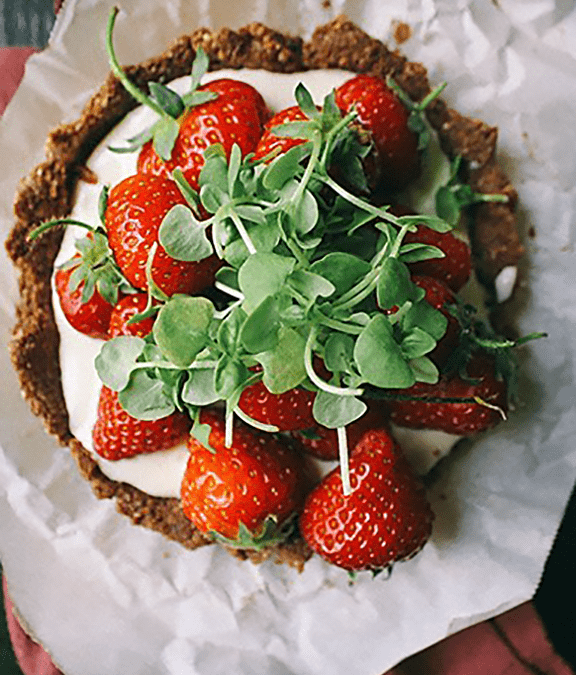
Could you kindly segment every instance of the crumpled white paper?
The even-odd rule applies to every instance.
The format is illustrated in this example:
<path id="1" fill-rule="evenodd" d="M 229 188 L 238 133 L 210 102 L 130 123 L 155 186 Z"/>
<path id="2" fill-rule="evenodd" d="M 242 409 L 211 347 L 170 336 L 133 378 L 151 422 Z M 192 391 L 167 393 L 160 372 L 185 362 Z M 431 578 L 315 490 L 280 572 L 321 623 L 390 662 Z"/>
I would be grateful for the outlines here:
<path id="1" fill-rule="evenodd" d="M 224 1 L 123 0 L 116 33 L 117 50 L 123 63 L 137 62 L 160 51 L 175 37 L 200 25 L 238 27 L 254 20 L 309 37 L 313 27 L 343 12 L 371 34 L 391 42 L 393 21 L 406 21 L 414 34 L 401 48 L 410 58 L 426 63 L 433 83 L 450 82 L 444 96 L 456 109 L 500 127 L 499 154 L 520 196 L 520 216 L 528 248 L 515 308 L 521 332 L 548 330 L 550 338 L 531 344 L 522 370 L 522 405 L 509 421 L 480 440 L 462 446 L 442 465 L 429 492 L 437 518 L 433 538 L 417 558 L 396 566 L 390 579 L 363 575 L 351 586 L 345 573 L 313 558 L 301 574 L 283 566 L 240 564 L 215 546 L 190 552 L 118 516 L 111 501 L 98 502 L 77 473 L 69 454 L 47 437 L 22 400 L 5 350 L 0 351 L 0 372 L 5 383 L 0 421 L 0 553 L 15 604 L 32 633 L 44 644 L 67 675 L 207 675 L 230 674 L 311 675 L 315 673 L 373 675 L 455 631 L 519 604 L 534 592 L 576 474 L 576 417 L 573 412 L 576 301 L 574 235 L 576 153 L 576 11 L 568 2 L 514 0 L 453 2 L 426 0 L 371 2 L 258 0 L 247 4 Z M 2 240 L 12 225 L 11 203 L 18 179 L 43 157 L 44 136 L 60 121 L 73 119 L 108 71 L 102 38 L 112 0 L 66 0 L 47 51 L 30 59 L 24 81 L 0 125 L 0 149 L 5 160 L 0 178 Z M 17 293 L 13 270 L 2 252 L 0 310 L 4 341 L 11 327 Z"/>

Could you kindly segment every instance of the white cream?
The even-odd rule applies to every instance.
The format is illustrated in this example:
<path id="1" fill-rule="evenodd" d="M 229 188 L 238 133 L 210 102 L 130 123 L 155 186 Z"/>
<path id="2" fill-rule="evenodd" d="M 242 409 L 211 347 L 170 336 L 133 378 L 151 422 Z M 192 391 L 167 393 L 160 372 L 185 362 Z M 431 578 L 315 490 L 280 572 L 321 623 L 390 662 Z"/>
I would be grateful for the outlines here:
<path id="1" fill-rule="evenodd" d="M 94 453 L 92 447 L 92 429 L 95 422 L 101 384 L 94 367 L 94 360 L 102 345 L 101 341 L 81 335 L 71 327 L 62 314 L 58 300 L 54 293 L 54 306 L 61 339 L 60 351 L 63 389 L 69 413 L 70 428 L 75 437 L 93 454 L 105 474 L 115 480 L 128 483 L 152 495 L 178 497 L 187 457 L 185 444 L 169 450 L 112 462 L 104 460 Z M 79 187 L 77 198 L 72 217 L 83 222 L 92 223 L 98 222 L 98 199 L 103 186 L 116 184 L 126 177 L 135 173 L 137 153 L 121 154 L 111 152 L 107 146 L 121 146 L 130 138 L 155 121 L 156 115 L 146 108 L 139 107 L 128 115 L 93 152 L 88 165 L 98 178 L 98 185 L 82 183 Z M 303 81 L 317 102 L 321 103 L 326 94 L 350 77 L 350 72 L 336 70 L 307 72 L 294 74 L 280 74 L 254 70 L 229 71 L 223 70 L 206 76 L 205 80 L 230 77 L 252 84 L 261 92 L 270 109 L 274 112 L 294 104 L 293 92 L 298 82 Z M 443 456 L 447 453 L 459 437 L 437 432 L 405 430 L 396 427 L 395 433 L 419 473 L 425 473 Z M 438 170 L 434 172 L 442 177 L 431 181 L 427 177 L 411 190 L 411 203 L 416 207 L 427 207 L 430 213 L 430 193 L 435 191 L 437 184 L 445 181 L 447 162 L 443 165 L 435 147 L 430 154 L 430 160 Z M 70 258 L 74 251 L 74 240 L 86 234 L 81 228 L 68 227 L 56 264 L 61 263 Z M 189 86 L 189 78 L 180 78 L 169 85 L 183 94 Z"/>

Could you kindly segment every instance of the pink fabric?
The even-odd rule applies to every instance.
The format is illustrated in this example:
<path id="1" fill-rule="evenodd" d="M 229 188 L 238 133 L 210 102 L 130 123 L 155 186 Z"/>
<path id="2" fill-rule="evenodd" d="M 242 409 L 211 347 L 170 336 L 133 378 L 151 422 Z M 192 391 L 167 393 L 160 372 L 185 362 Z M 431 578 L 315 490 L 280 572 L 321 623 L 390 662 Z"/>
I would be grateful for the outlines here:
<path id="1" fill-rule="evenodd" d="M 17 47 L 15 48 L 0 48 L 0 115 L 3 113 L 13 94 L 23 77 L 25 64 L 30 55 L 37 51 L 33 48 L 29 47 Z"/>
<path id="2" fill-rule="evenodd" d="M 63 675 L 61 671 L 56 668 L 47 652 L 39 644 L 35 642 L 27 635 L 14 615 L 14 609 L 11 601 L 7 593 L 6 579 L 3 576 L 3 586 L 4 600 L 8 629 L 10 637 L 16 658 L 21 669 L 25 675 Z"/>

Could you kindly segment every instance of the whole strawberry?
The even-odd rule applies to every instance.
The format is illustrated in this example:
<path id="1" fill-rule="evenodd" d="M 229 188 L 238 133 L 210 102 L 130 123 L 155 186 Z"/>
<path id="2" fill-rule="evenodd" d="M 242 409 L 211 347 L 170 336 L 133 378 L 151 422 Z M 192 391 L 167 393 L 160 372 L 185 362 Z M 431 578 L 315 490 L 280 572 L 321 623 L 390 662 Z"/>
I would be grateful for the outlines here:
<path id="1" fill-rule="evenodd" d="M 445 258 L 433 258 L 409 264 L 409 267 L 414 274 L 433 277 L 443 282 L 454 292 L 458 292 L 469 279 L 471 271 L 471 254 L 469 245 L 450 231 L 442 233 L 436 231 L 421 224 L 416 232 L 406 232 L 402 243 L 408 244 L 417 242 L 437 247 L 444 252 Z"/>
<path id="2" fill-rule="evenodd" d="M 249 84 L 230 79 L 219 79 L 198 87 L 197 92 L 211 92 L 217 95 L 214 99 L 189 108 L 178 120 L 180 128 L 169 159 L 165 161 L 156 153 L 151 140 L 144 144 L 138 156 L 137 167 L 139 173 L 169 177 L 175 168 L 181 169 L 186 179 L 194 189 L 198 190 L 198 178 L 204 162 L 204 151 L 211 145 L 222 144 L 228 158 L 233 145 L 237 143 L 244 155 L 254 151 L 262 133 L 264 124 L 269 115 L 265 102 L 257 90 Z"/>
<path id="3" fill-rule="evenodd" d="M 140 337 L 146 337 L 152 330 L 154 322 L 154 317 L 148 317 L 135 322 L 129 323 L 132 318 L 146 309 L 148 301 L 148 296 L 144 293 L 134 293 L 125 296 L 115 305 L 111 313 L 108 331 L 108 335 L 112 338 L 122 335 L 128 335 Z"/>
<path id="4" fill-rule="evenodd" d="M 109 191 L 105 220 L 109 243 L 117 263 L 125 276 L 135 287 L 143 290 L 147 289 L 146 267 L 151 246 L 158 242 L 158 232 L 165 215 L 176 205 L 186 205 L 186 201 L 174 181 L 162 176 L 145 176 L 137 174 L 123 180 Z M 214 254 L 197 262 L 186 262 L 171 258 L 159 244 L 152 261 L 151 272 L 154 283 L 168 296 L 178 293 L 195 294 L 210 285 L 220 264 L 219 260 Z"/>
<path id="5" fill-rule="evenodd" d="M 381 183 L 386 191 L 395 191 L 400 190 L 417 177 L 420 169 L 418 146 L 418 135 L 408 127 L 409 113 L 398 97 L 381 78 L 369 75 L 358 75 L 336 88 L 336 105 L 346 114 L 355 108 L 358 114 L 357 121 L 361 127 L 370 133 L 373 142 L 377 151 Z"/>
<path id="6" fill-rule="evenodd" d="M 85 281 L 81 281 L 76 287 L 71 281 L 71 277 L 77 268 L 76 266 L 60 268 L 55 275 L 55 285 L 61 308 L 69 324 L 78 331 L 93 338 L 108 339 L 108 331 L 113 305 L 102 297 L 97 288 L 93 288 L 89 297 L 85 297 Z M 80 256 L 76 257 L 80 264 Z"/>
<path id="7" fill-rule="evenodd" d="M 208 448 L 191 435 L 188 442 L 190 453 L 182 484 L 181 495 L 183 512 L 200 531 L 214 534 L 229 545 L 245 548 L 258 548 L 270 545 L 286 538 L 293 517 L 301 508 L 305 475 L 302 457 L 279 438 L 256 430 L 240 422 L 234 425 L 232 447 L 226 447 L 224 422 L 222 412 L 204 409 L 200 417 L 201 424 L 209 426 Z"/>
<path id="8" fill-rule="evenodd" d="M 457 346 L 459 341 L 460 325 L 458 321 L 449 311 L 448 306 L 453 305 L 456 301 L 454 295 L 448 286 L 438 279 L 428 276 L 422 276 L 416 275 L 411 278 L 415 284 L 425 291 L 425 300 L 433 307 L 441 312 L 447 318 L 448 322 L 445 334 L 440 340 L 429 356 L 437 365 L 442 366 Z"/>
<path id="9" fill-rule="evenodd" d="M 146 453 L 150 453 L 169 449 L 185 439 L 192 424 L 187 414 L 176 412 L 164 418 L 152 421 L 140 420 L 129 415 L 120 405 L 117 393 L 103 385 L 100 395 L 97 414 L 97 418 L 92 435 L 94 451 L 103 458 L 114 461 Z"/>
<path id="10" fill-rule="evenodd" d="M 339 456 L 339 448 L 336 430 L 327 428 L 316 424 L 313 428 L 291 432 L 292 437 L 297 440 L 304 452 L 321 460 L 337 460 Z M 387 416 L 385 406 L 380 402 L 371 401 L 367 411 L 362 417 L 348 425 L 346 429 L 348 447 L 353 448 L 368 430 L 387 427 Z"/>
<path id="11" fill-rule="evenodd" d="M 272 157 L 286 152 L 290 149 L 305 142 L 305 139 L 302 139 L 276 135 L 273 131 L 274 127 L 293 122 L 304 121 L 308 119 L 306 115 L 299 106 L 293 106 L 280 111 L 273 115 L 266 124 L 262 135 L 258 142 L 254 152 L 253 160 L 260 160 L 270 155 Z"/>
<path id="12" fill-rule="evenodd" d="M 395 391 L 399 395 L 433 399 L 451 399 L 451 401 L 397 400 L 389 402 L 390 420 L 401 426 L 412 428 L 433 429 L 464 436 L 469 436 L 493 427 L 502 420 L 507 409 L 507 382 L 496 376 L 494 358 L 477 352 L 471 359 L 466 369 L 466 377 L 456 374 L 449 376 L 442 376 L 436 384 L 417 383 L 408 389 Z M 466 402 L 454 402 L 453 399 L 467 399 Z"/>
<path id="13" fill-rule="evenodd" d="M 327 561 L 351 572 L 367 570 L 378 571 L 417 554 L 430 537 L 434 517 L 422 485 L 414 475 L 397 445 L 385 429 L 367 431 L 356 446 L 350 459 L 350 480 L 352 491 L 350 495 L 344 496 L 340 471 L 337 467 L 321 481 L 307 497 L 299 522 L 301 534 L 308 545 Z"/>
<path id="14" fill-rule="evenodd" d="M 280 394 L 271 394 L 262 381 L 260 381 L 245 388 L 240 397 L 239 408 L 250 417 L 260 422 L 276 426 L 281 431 L 289 431 L 307 429 L 316 426 L 316 422 L 312 414 L 312 407 L 316 393 L 302 388 L 296 388 Z"/>

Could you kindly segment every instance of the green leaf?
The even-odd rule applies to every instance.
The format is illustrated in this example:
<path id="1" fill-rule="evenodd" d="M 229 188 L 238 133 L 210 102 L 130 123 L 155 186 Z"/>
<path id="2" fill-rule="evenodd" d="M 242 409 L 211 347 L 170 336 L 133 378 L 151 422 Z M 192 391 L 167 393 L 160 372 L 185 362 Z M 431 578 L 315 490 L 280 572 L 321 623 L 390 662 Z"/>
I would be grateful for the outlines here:
<path id="1" fill-rule="evenodd" d="M 157 154 L 165 161 L 170 161 L 175 142 L 178 136 L 180 128 L 178 122 L 172 118 L 163 118 L 156 124 L 154 132 L 153 147 Z"/>
<path id="2" fill-rule="evenodd" d="M 320 110 L 319 112 L 310 93 L 303 83 L 299 82 L 295 89 L 294 96 L 300 108 L 309 119 L 316 119 L 320 117 Z"/>
<path id="3" fill-rule="evenodd" d="M 175 406 L 171 397 L 166 391 L 164 383 L 159 379 L 142 370 L 133 373 L 128 386 L 118 394 L 118 400 L 121 406 L 132 416 L 138 419 L 149 421 L 161 419 L 175 412 Z"/>
<path id="4" fill-rule="evenodd" d="M 347 334 L 333 332 L 326 341 L 324 348 L 324 360 L 326 368 L 333 373 L 341 373 L 348 372 L 351 368 L 354 357 L 353 352 L 355 343 L 353 338 Z"/>
<path id="5" fill-rule="evenodd" d="M 414 298 L 414 292 L 415 286 L 411 279 L 409 269 L 405 264 L 394 258 L 387 258 L 383 264 L 378 277 L 377 292 L 377 297 L 378 305 L 383 309 L 392 309 L 394 306 L 399 307 Z"/>
<path id="6" fill-rule="evenodd" d="M 460 204 L 454 192 L 448 186 L 444 186 L 439 188 L 436 194 L 436 211 L 439 217 L 440 217 L 452 225 L 456 225 L 460 217 Z"/>
<path id="7" fill-rule="evenodd" d="M 216 391 L 214 385 L 214 368 L 195 368 L 188 371 L 187 377 L 182 392 L 182 400 L 186 403 L 197 406 L 202 406 L 211 405 L 220 399 Z"/>
<path id="8" fill-rule="evenodd" d="M 296 262 L 294 258 L 290 258 L 272 253 L 261 253 L 257 252 L 249 257 L 243 264 L 239 271 L 238 278 L 240 288 L 245 297 L 244 309 L 249 313 L 267 297 L 276 294 L 282 290 L 288 276 L 294 269 Z"/>
<path id="9" fill-rule="evenodd" d="M 269 190 L 279 190 L 290 180 L 296 175 L 302 171 L 301 161 L 311 154 L 311 143 L 304 143 L 293 147 L 286 152 L 281 154 L 268 164 L 262 175 L 262 183 L 265 188 Z"/>
<path id="10" fill-rule="evenodd" d="M 160 310 L 154 324 L 153 333 L 156 342 L 166 357 L 177 366 L 186 367 L 190 365 L 197 355 L 206 345 L 208 338 L 208 331 L 214 311 L 212 303 L 207 298 L 176 295 L 172 297 Z"/>
<path id="11" fill-rule="evenodd" d="M 183 95 L 182 100 L 187 110 L 216 99 L 219 95 L 215 92 L 204 90 L 206 91 L 199 91 L 189 92 Z"/>
<path id="12" fill-rule="evenodd" d="M 216 184 L 206 184 L 201 187 L 200 194 L 200 198 L 203 205 L 209 213 L 216 213 L 221 206 L 229 203 L 230 199 L 228 193 L 215 183 Z"/>
<path id="13" fill-rule="evenodd" d="M 208 70 L 210 63 L 208 56 L 202 47 L 198 47 L 192 64 L 191 76 L 190 91 L 192 92 L 196 90 L 200 83 L 202 78 Z"/>
<path id="14" fill-rule="evenodd" d="M 412 370 L 404 358 L 400 345 L 394 339 L 392 326 L 384 315 L 376 314 L 363 330 L 356 342 L 354 350 L 354 357 L 360 373 L 365 382 L 381 388 L 403 388 L 411 386 L 415 381 Z"/>
<path id="15" fill-rule="evenodd" d="M 176 204 L 166 214 L 160 226 L 158 236 L 160 243 L 169 255 L 177 260 L 192 262 L 196 262 L 206 258 L 214 253 L 212 245 L 206 236 L 205 225 L 194 217 L 192 211 L 186 206 L 182 204 Z"/>
<path id="16" fill-rule="evenodd" d="M 268 296 L 262 302 L 252 313 L 247 319 L 243 325 L 240 338 L 243 345 L 247 352 L 251 354 L 273 350 L 278 343 L 278 332 L 280 328 L 280 323 L 279 302 L 277 296 Z"/>
<path id="17" fill-rule="evenodd" d="M 335 286 L 321 275 L 301 269 L 297 269 L 287 277 L 287 283 L 301 295 L 305 296 L 309 301 L 313 302 L 319 297 L 329 297 L 335 291 Z"/>
<path id="18" fill-rule="evenodd" d="M 320 390 L 315 397 L 312 410 L 314 417 L 318 423 L 328 428 L 333 429 L 344 427 L 358 419 L 366 412 L 367 408 L 366 404 L 359 399 L 352 396 L 343 396 L 334 394 Z"/>
<path id="19" fill-rule="evenodd" d="M 294 122 L 287 122 L 283 124 L 272 127 L 271 133 L 277 136 L 306 140 L 312 140 L 318 132 L 318 124 L 312 121 L 296 121 Z"/>
<path id="20" fill-rule="evenodd" d="M 417 243 L 413 243 L 402 245 L 399 251 L 398 259 L 407 264 L 430 259 L 439 259 L 445 257 L 445 253 L 440 249 L 434 246 Z"/>
<path id="21" fill-rule="evenodd" d="M 289 327 L 282 326 L 278 332 L 278 340 L 274 349 L 258 353 L 256 357 L 263 367 L 263 383 L 272 394 L 280 394 L 296 387 L 306 379 L 306 371 L 304 363 L 305 340 L 297 331 Z"/>
<path id="22" fill-rule="evenodd" d="M 221 399 L 227 399 L 237 390 L 238 390 L 247 379 L 249 375 L 249 371 L 241 362 L 231 359 L 227 356 L 222 356 L 218 363 L 214 375 L 214 384 L 215 390 Z"/>
<path id="23" fill-rule="evenodd" d="M 436 340 L 426 332 L 417 327 L 414 327 L 409 334 L 404 337 L 401 344 L 402 351 L 406 359 L 414 359 L 423 356 L 433 350 L 436 345 Z"/>
<path id="24" fill-rule="evenodd" d="M 333 284 L 337 296 L 344 294 L 372 270 L 371 265 L 360 258 L 348 253 L 338 252 L 329 253 L 311 265 L 310 271 L 323 277 Z"/>
<path id="25" fill-rule="evenodd" d="M 410 360 L 410 366 L 416 380 L 424 383 L 433 384 L 437 382 L 439 378 L 439 371 L 433 362 L 429 358 L 423 357 Z"/>
<path id="26" fill-rule="evenodd" d="M 416 326 L 432 336 L 436 341 L 440 340 L 446 332 L 448 321 L 447 317 L 441 312 L 430 305 L 426 300 L 422 299 L 412 305 L 403 317 L 401 321 L 401 326 L 404 333 L 410 333 Z"/>
<path id="27" fill-rule="evenodd" d="M 318 204 L 312 193 L 308 190 L 305 190 L 295 207 L 294 211 L 295 231 L 301 235 L 307 234 L 314 228 L 318 221 L 319 213 Z"/>
<path id="28" fill-rule="evenodd" d="M 120 391 L 127 386 L 132 373 L 138 366 L 137 361 L 144 349 L 146 344 L 142 338 L 131 336 L 120 336 L 105 342 L 95 360 L 95 367 L 99 377 L 106 386 L 115 391 Z"/>
<path id="29" fill-rule="evenodd" d="M 162 84 L 157 82 L 150 82 L 149 87 L 152 99 L 156 101 L 164 111 L 174 119 L 178 118 L 184 112 L 184 104 L 179 94 Z"/>
<path id="30" fill-rule="evenodd" d="M 109 150 L 118 154 L 132 153 L 138 150 L 147 142 L 152 139 L 154 135 L 154 131 L 156 127 L 156 123 L 138 134 L 137 135 L 126 140 L 126 146 L 122 147 L 107 146 Z"/>
<path id="31" fill-rule="evenodd" d="M 238 306 L 219 326 L 217 334 L 217 341 L 220 348 L 230 356 L 234 356 L 237 352 L 240 341 L 240 336 L 242 328 L 247 318 L 246 313 Z"/>

